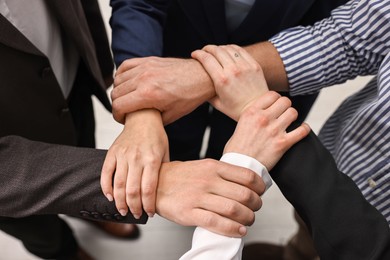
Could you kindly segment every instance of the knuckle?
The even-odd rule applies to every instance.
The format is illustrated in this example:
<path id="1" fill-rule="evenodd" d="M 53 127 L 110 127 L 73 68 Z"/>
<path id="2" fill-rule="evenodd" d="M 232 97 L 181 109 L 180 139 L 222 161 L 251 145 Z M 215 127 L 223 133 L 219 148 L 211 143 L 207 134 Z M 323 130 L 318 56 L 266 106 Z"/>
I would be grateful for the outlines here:
<path id="1" fill-rule="evenodd" d="M 153 152 L 153 150 L 150 154 L 145 157 L 145 162 L 146 164 L 151 166 L 154 167 L 158 167 L 161 163 L 161 157 L 158 152 Z"/>
<path id="2" fill-rule="evenodd" d="M 207 158 L 202 160 L 202 164 L 200 164 L 206 168 L 206 169 L 210 169 L 211 168 L 217 167 L 217 161 L 216 161 L 212 159 Z"/>
<path id="3" fill-rule="evenodd" d="M 262 69 L 259 63 L 257 62 L 256 61 L 253 65 L 254 71 L 260 73 L 262 73 Z"/>
<path id="4" fill-rule="evenodd" d="M 258 110 L 253 107 L 255 106 L 249 106 L 248 108 L 244 110 L 243 114 L 241 116 L 243 119 L 248 120 L 255 116 L 255 115 L 260 112 Z"/>
<path id="5" fill-rule="evenodd" d="M 259 128 L 263 128 L 268 125 L 269 125 L 270 121 L 267 115 L 263 112 L 258 112 L 260 113 L 255 114 L 255 123 Z"/>
<path id="6" fill-rule="evenodd" d="M 244 169 L 243 167 L 242 171 L 244 171 L 240 174 L 243 176 L 245 176 L 245 179 L 247 183 L 248 184 L 252 185 L 256 183 L 257 181 L 257 174 L 252 171 L 248 169 Z"/>
<path id="7" fill-rule="evenodd" d="M 236 203 L 228 202 L 226 202 L 224 207 L 225 209 L 225 211 L 227 215 L 233 217 L 231 216 L 236 216 L 238 213 L 238 209 L 236 205 Z"/>
<path id="8" fill-rule="evenodd" d="M 251 202 L 253 198 L 252 197 L 252 191 L 248 189 L 242 189 L 240 193 L 240 201 L 245 202 L 243 203 L 248 204 L 248 202 Z"/>
<path id="9" fill-rule="evenodd" d="M 220 74 L 217 79 L 216 82 L 216 84 L 220 86 L 224 86 L 228 85 L 229 81 L 229 78 L 224 74 Z"/>
<path id="10" fill-rule="evenodd" d="M 283 151 L 287 149 L 289 143 L 288 142 L 287 138 L 285 137 L 282 137 L 278 138 L 278 139 L 276 143 L 276 147 L 275 148 L 277 152 L 279 152 Z"/>
<path id="11" fill-rule="evenodd" d="M 265 94 L 267 95 L 271 98 L 277 99 L 281 97 L 282 96 L 278 93 L 274 91 L 269 91 Z"/>
<path id="12" fill-rule="evenodd" d="M 236 65 L 234 67 L 233 65 L 230 69 L 230 71 L 233 76 L 233 77 L 238 78 L 242 73 L 242 69 Z"/>
<path id="13" fill-rule="evenodd" d="M 288 109 L 288 114 L 289 112 L 293 120 L 296 120 L 298 117 L 298 112 L 295 108 L 291 107 Z"/>
<path id="14" fill-rule="evenodd" d="M 147 99 L 153 100 L 159 96 L 157 91 L 154 85 L 148 84 L 146 84 L 141 88 L 139 93 L 142 98 Z"/>
<path id="15" fill-rule="evenodd" d="M 279 99 L 287 106 L 291 106 L 292 104 L 291 100 L 287 97 L 284 96 Z"/>
<path id="16" fill-rule="evenodd" d="M 114 114 L 115 116 L 115 113 L 118 114 L 124 111 L 122 111 L 122 106 L 120 102 L 116 99 L 112 101 L 112 111 Z"/>
<path id="17" fill-rule="evenodd" d="M 201 52 L 199 55 L 199 59 L 202 61 L 207 62 L 214 57 L 210 54 L 206 52 Z"/>
<path id="18" fill-rule="evenodd" d="M 135 197 L 138 197 L 140 193 L 140 188 L 135 186 L 133 187 L 128 187 L 126 190 L 126 197 L 131 199 Z"/>
<path id="19" fill-rule="evenodd" d="M 215 227 L 217 223 L 217 221 L 215 216 L 211 214 L 205 214 L 205 215 L 202 220 L 204 226 L 209 227 Z"/>
<path id="20" fill-rule="evenodd" d="M 115 100 L 117 97 L 118 96 L 116 92 L 118 91 L 114 88 L 111 92 L 110 94 L 111 100 Z"/>
<path id="21" fill-rule="evenodd" d="M 114 79 L 114 83 L 113 84 L 114 88 L 112 92 L 114 92 L 115 89 L 116 91 L 116 87 L 119 86 L 122 81 L 120 78 L 119 74 L 118 77 L 117 75 Z"/>
<path id="22" fill-rule="evenodd" d="M 155 193 L 155 185 L 151 184 L 152 185 L 146 185 L 146 186 L 142 188 L 142 195 L 148 197 L 150 197 L 154 195 Z"/>
<path id="23" fill-rule="evenodd" d="M 119 180 L 115 180 L 115 189 L 119 189 L 120 190 L 124 189 L 126 185 L 126 181 L 121 179 Z"/>
<path id="24" fill-rule="evenodd" d="M 275 137 L 278 136 L 279 132 L 280 134 L 280 129 L 278 127 L 274 126 L 275 127 L 271 127 L 268 129 L 268 133 L 271 137 Z M 278 138 L 278 142 L 280 139 L 281 138 Z"/>

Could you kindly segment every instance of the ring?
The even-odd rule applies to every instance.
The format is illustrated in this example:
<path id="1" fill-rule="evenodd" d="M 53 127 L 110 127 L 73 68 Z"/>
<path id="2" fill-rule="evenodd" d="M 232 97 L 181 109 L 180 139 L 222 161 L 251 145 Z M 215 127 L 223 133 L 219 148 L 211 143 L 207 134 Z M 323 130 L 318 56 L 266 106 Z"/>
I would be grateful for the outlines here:
<path id="1" fill-rule="evenodd" d="M 239 54 L 238 53 L 234 53 L 234 55 L 235 57 L 239 57 Z"/>

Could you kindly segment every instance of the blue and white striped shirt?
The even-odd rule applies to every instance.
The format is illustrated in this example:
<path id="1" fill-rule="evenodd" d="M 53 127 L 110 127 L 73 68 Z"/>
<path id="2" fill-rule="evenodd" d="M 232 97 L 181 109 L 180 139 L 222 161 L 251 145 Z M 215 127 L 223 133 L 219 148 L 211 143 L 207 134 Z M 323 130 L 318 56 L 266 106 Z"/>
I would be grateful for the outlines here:
<path id="1" fill-rule="evenodd" d="M 277 35 L 270 40 L 280 53 L 285 66 L 292 95 L 301 95 L 318 92 L 321 88 L 341 83 L 360 75 L 376 75 L 372 81 L 359 92 L 349 97 L 337 110 L 326 123 L 320 132 L 319 136 L 323 143 L 332 153 L 340 170 L 352 178 L 358 186 L 367 200 L 381 212 L 390 224 L 390 0 L 353 0 L 334 10 L 330 18 L 323 20 L 310 27 L 298 27 L 287 30 Z"/>

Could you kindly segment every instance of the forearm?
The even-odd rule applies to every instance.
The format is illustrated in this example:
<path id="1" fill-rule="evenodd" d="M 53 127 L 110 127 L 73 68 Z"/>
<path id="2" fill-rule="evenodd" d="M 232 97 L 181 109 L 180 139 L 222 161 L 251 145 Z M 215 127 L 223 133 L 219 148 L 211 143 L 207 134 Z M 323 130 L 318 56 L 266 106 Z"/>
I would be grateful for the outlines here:
<path id="1" fill-rule="evenodd" d="M 285 69 L 283 62 L 277 50 L 272 43 L 266 41 L 243 47 L 260 65 L 262 69 L 269 88 L 271 90 L 283 92 L 288 92 L 289 90 L 287 75 Z"/>
<path id="2" fill-rule="evenodd" d="M 146 223 L 146 214 L 140 220 L 136 220 L 129 214 L 125 217 L 121 217 L 115 207 L 114 203 L 107 200 L 102 193 L 99 180 L 101 169 L 106 152 L 102 150 L 91 149 L 41 143 L 14 136 L 0 138 L 0 159 L 2 191 L 0 193 L 1 208 L 0 215 L 10 217 L 22 217 L 31 215 L 50 214 L 62 214 L 99 220 L 108 220 L 120 222 L 139 223 Z"/>
<path id="3" fill-rule="evenodd" d="M 319 22 L 312 26 L 292 28 L 284 31 L 273 37 L 270 40 L 280 55 L 286 71 L 291 95 L 312 94 L 327 86 L 331 86 L 342 83 L 357 76 L 370 75 L 377 73 L 380 65 L 389 50 L 387 43 L 390 39 L 387 33 L 389 27 L 390 18 L 384 7 L 389 4 L 385 2 L 376 0 L 374 1 L 352 1 L 332 11 L 332 16 Z M 371 17 L 378 17 L 372 20 Z"/>

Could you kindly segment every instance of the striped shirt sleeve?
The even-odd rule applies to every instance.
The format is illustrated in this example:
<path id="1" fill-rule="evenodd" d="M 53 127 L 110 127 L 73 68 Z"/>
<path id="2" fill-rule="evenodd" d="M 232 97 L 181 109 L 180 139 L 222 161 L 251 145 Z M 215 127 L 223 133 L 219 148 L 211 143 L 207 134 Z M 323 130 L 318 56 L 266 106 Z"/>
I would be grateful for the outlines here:
<path id="1" fill-rule="evenodd" d="M 331 17 L 308 27 L 296 27 L 282 32 L 270 39 L 280 54 L 285 66 L 289 82 L 291 95 L 297 95 L 308 94 L 317 92 L 323 87 L 341 83 L 360 75 L 372 75 L 376 74 L 382 61 L 389 51 L 390 46 L 390 0 L 353 0 L 332 11 Z"/>

